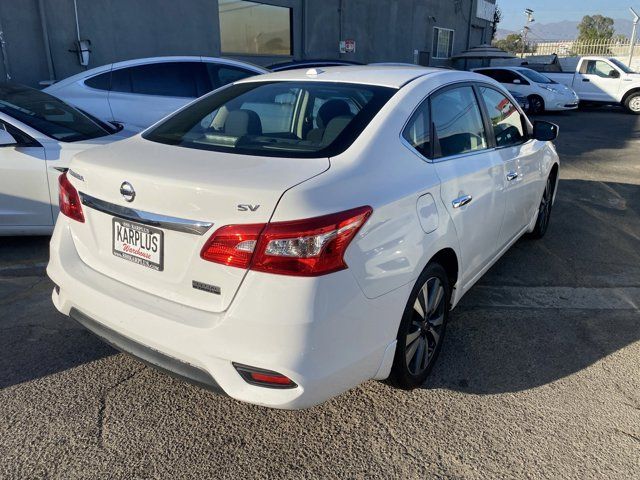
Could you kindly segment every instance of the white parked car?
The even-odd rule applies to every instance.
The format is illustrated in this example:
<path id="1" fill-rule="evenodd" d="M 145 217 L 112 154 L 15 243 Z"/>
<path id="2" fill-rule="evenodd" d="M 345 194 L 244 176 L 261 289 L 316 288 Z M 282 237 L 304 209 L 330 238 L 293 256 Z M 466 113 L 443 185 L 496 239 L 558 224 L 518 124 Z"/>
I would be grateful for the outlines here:
<path id="1" fill-rule="evenodd" d="M 52 300 L 59 311 L 75 319 L 113 345 L 159 367 L 241 400 L 271 407 L 293 409 L 313 406 L 370 379 L 389 379 L 407 390 L 423 384 L 440 350 L 449 312 L 475 283 L 525 232 L 541 238 L 547 229 L 557 185 L 559 162 L 553 143 L 558 127 L 545 121 L 531 124 L 503 87 L 482 75 L 440 69 L 365 66 L 275 73 L 240 81 L 202 98 L 135 138 L 76 156 L 67 175 L 61 176 L 61 214 L 52 239 L 48 274 L 55 284 Z"/>
<path id="2" fill-rule="evenodd" d="M 558 82 L 576 90 L 581 101 L 607 104 L 614 103 L 622 105 L 631 113 L 640 114 L 640 74 L 632 70 L 619 60 L 613 57 L 604 57 L 592 56 L 567 59 L 557 59 L 557 66 L 562 66 L 563 62 L 568 68 L 572 63 L 574 68 L 570 68 L 557 72 L 547 72 L 543 74 Z"/>
<path id="3" fill-rule="evenodd" d="M 487 76 L 501 83 L 507 88 L 528 98 L 530 107 L 528 112 L 536 114 L 546 111 L 552 111 L 573 110 L 578 108 L 579 100 L 574 90 L 564 84 L 558 83 L 545 75 L 529 68 L 519 67 L 492 67 L 474 69 L 473 71 Z"/>
<path id="4" fill-rule="evenodd" d="M 20 85 L 4 83 L 0 85 L 0 235 L 51 234 L 58 212 L 58 192 L 57 183 L 60 172 L 66 169 L 73 155 L 81 151 L 118 140 L 132 134 L 119 126 L 100 121 L 43 92 Z"/>
<path id="5" fill-rule="evenodd" d="M 196 98 L 225 85 L 244 78 L 269 72 L 265 69 L 249 63 L 228 59 L 194 56 L 156 57 L 131 60 L 105 65 L 77 74 L 47 87 L 45 91 L 83 109 L 99 118 L 124 124 L 131 129 L 142 130 Z"/>

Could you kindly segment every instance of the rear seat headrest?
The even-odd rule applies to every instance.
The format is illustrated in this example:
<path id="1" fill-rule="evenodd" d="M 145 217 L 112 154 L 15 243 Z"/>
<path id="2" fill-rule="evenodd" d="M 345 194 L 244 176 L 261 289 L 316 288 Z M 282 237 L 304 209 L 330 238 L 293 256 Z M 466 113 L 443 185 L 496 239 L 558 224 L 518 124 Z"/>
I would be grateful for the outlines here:
<path id="1" fill-rule="evenodd" d="M 229 111 L 224 127 L 224 133 L 231 136 L 240 137 L 247 135 L 262 135 L 262 128 L 261 121 L 257 113 L 251 110 L 243 109 Z"/>

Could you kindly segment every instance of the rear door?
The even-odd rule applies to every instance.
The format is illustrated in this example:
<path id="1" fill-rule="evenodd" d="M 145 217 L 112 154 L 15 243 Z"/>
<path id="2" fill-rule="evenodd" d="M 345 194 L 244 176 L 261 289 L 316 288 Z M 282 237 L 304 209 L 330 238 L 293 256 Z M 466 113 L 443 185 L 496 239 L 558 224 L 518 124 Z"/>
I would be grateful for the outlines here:
<path id="1" fill-rule="evenodd" d="M 73 104 L 78 106 L 81 109 L 97 117 L 102 120 L 112 121 L 113 118 L 108 99 L 111 80 L 111 71 L 107 71 L 84 80 L 82 83 L 84 87 L 71 90 L 73 98 L 63 97 Z"/>
<path id="2" fill-rule="evenodd" d="M 431 96 L 431 112 L 433 125 L 434 163 L 441 182 L 441 198 L 455 225 L 462 255 L 462 280 L 464 286 L 473 281 L 498 250 L 499 233 L 505 209 L 504 184 L 504 164 L 490 148 L 489 139 L 474 89 L 470 84 L 445 88 Z"/>
<path id="3" fill-rule="evenodd" d="M 117 69 L 112 71 L 111 82 L 111 89 L 109 93 L 109 102 L 114 121 L 142 129 L 149 126 L 188 103 L 199 95 L 199 91 L 207 91 L 208 80 L 203 63 L 198 62 L 168 62 L 154 63 Z"/>
<path id="4" fill-rule="evenodd" d="M 51 226 L 53 222 L 51 206 L 49 198 L 49 185 L 47 177 L 47 167 L 44 147 L 40 143 L 8 122 L 0 118 L 0 128 L 7 130 L 17 141 L 16 145 L 0 146 L 0 226 L 15 227 Z"/>
<path id="5" fill-rule="evenodd" d="M 478 85 L 478 91 L 492 130 L 491 134 L 496 147 L 495 154 L 500 160 L 504 167 L 504 181 L 506 198 L 504 220 L 502 224 L 498 245 L 501 247 L 507 244 L 527 226 L 532 218 L 537 205 L 536 192 L 540 192 L 539 187 L 542 158 L 542 154 L 537 143 L 532 140 L 528 140 L 526 120 L 516 107 L 503 93 L 487 85 Z"/>

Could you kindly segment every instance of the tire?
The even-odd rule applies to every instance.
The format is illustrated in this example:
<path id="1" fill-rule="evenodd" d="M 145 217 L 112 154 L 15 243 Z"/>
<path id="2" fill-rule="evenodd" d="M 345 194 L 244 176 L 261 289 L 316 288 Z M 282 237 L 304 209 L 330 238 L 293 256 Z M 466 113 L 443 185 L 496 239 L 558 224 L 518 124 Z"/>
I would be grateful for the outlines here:
<path id="1" fill-rule="evenodd" d="M 625 100 L 624 105 L 627 110 L 631 113 L 638 115 L 640 115 L 640 92 L 636 92 L 629 95 Z"/>
<path id="2" fill-rule="evenodd" d="M 388 380 L 393 386 L 406 390 L 411 390 L 421 386 L 429 375 L 435 363 L 441 348 L 449 315 L 451 289 L 447 275 L 443 267 L 435 262 L 429 264 L 421 274 L 412 291 L 402 317 L 398 332 L 397 343 L 393 366 Z"/>
<path id="3" fill-rule="evenodd" d="M 530 103 L 529 112 L 530 114 L 534 115 L 543 113 L 545 110 L 545 104 L 543 98 L 537 95 L 530 95 L 528 98 Z"/>
<path id="4" fill-rule="evenodd" d="M 552 173 L 547 179 L 544 192 L 539 206 L 538 215 L 534 229 L 529 235 L 530 238 L 537 239 L 543 238 L 547 231 L 551 216 L 553 201 L 553 196 L 555 185 L 555 174 Z"/>

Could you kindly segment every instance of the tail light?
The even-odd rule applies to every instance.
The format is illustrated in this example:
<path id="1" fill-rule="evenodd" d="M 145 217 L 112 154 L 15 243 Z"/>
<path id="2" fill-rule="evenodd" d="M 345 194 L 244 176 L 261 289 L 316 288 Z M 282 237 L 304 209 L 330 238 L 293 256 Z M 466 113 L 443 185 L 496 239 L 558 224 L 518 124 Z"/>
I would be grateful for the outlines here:
<path id="1" fill-rule="evenodd" d="M 80 199 L 78 192 L 70 182 L 67 177 L 67 173 L 66 172 L 59 176 L 59 207 L 61 213 L 70 218 L 79 222 L 83 223 L 85 222 Z"/>
<path id="2" fill-rule="evenodd" d="M 200 255 L 203 259 L 217 263 L 271 273 L 298 276 L 319 276 L 347 268 L 344 258 L 344 254 L 349 244 L 372 212 L 371 207 L 366 206 L 342 212 L 304 220 L 271 223 L 264 225 L 230 225 L 218 229 L 206 243 Z"/>
<path id="3" fill-rule="evenodd" d="M 252 256 L 261 231 L 264 229 L 264 224 L 256 225 L 230 225 L 222 227 L 216 231 L 206 243 L 201 252 L 201 258 L 213 262 L 245 269 L 249 267 Z"/>

